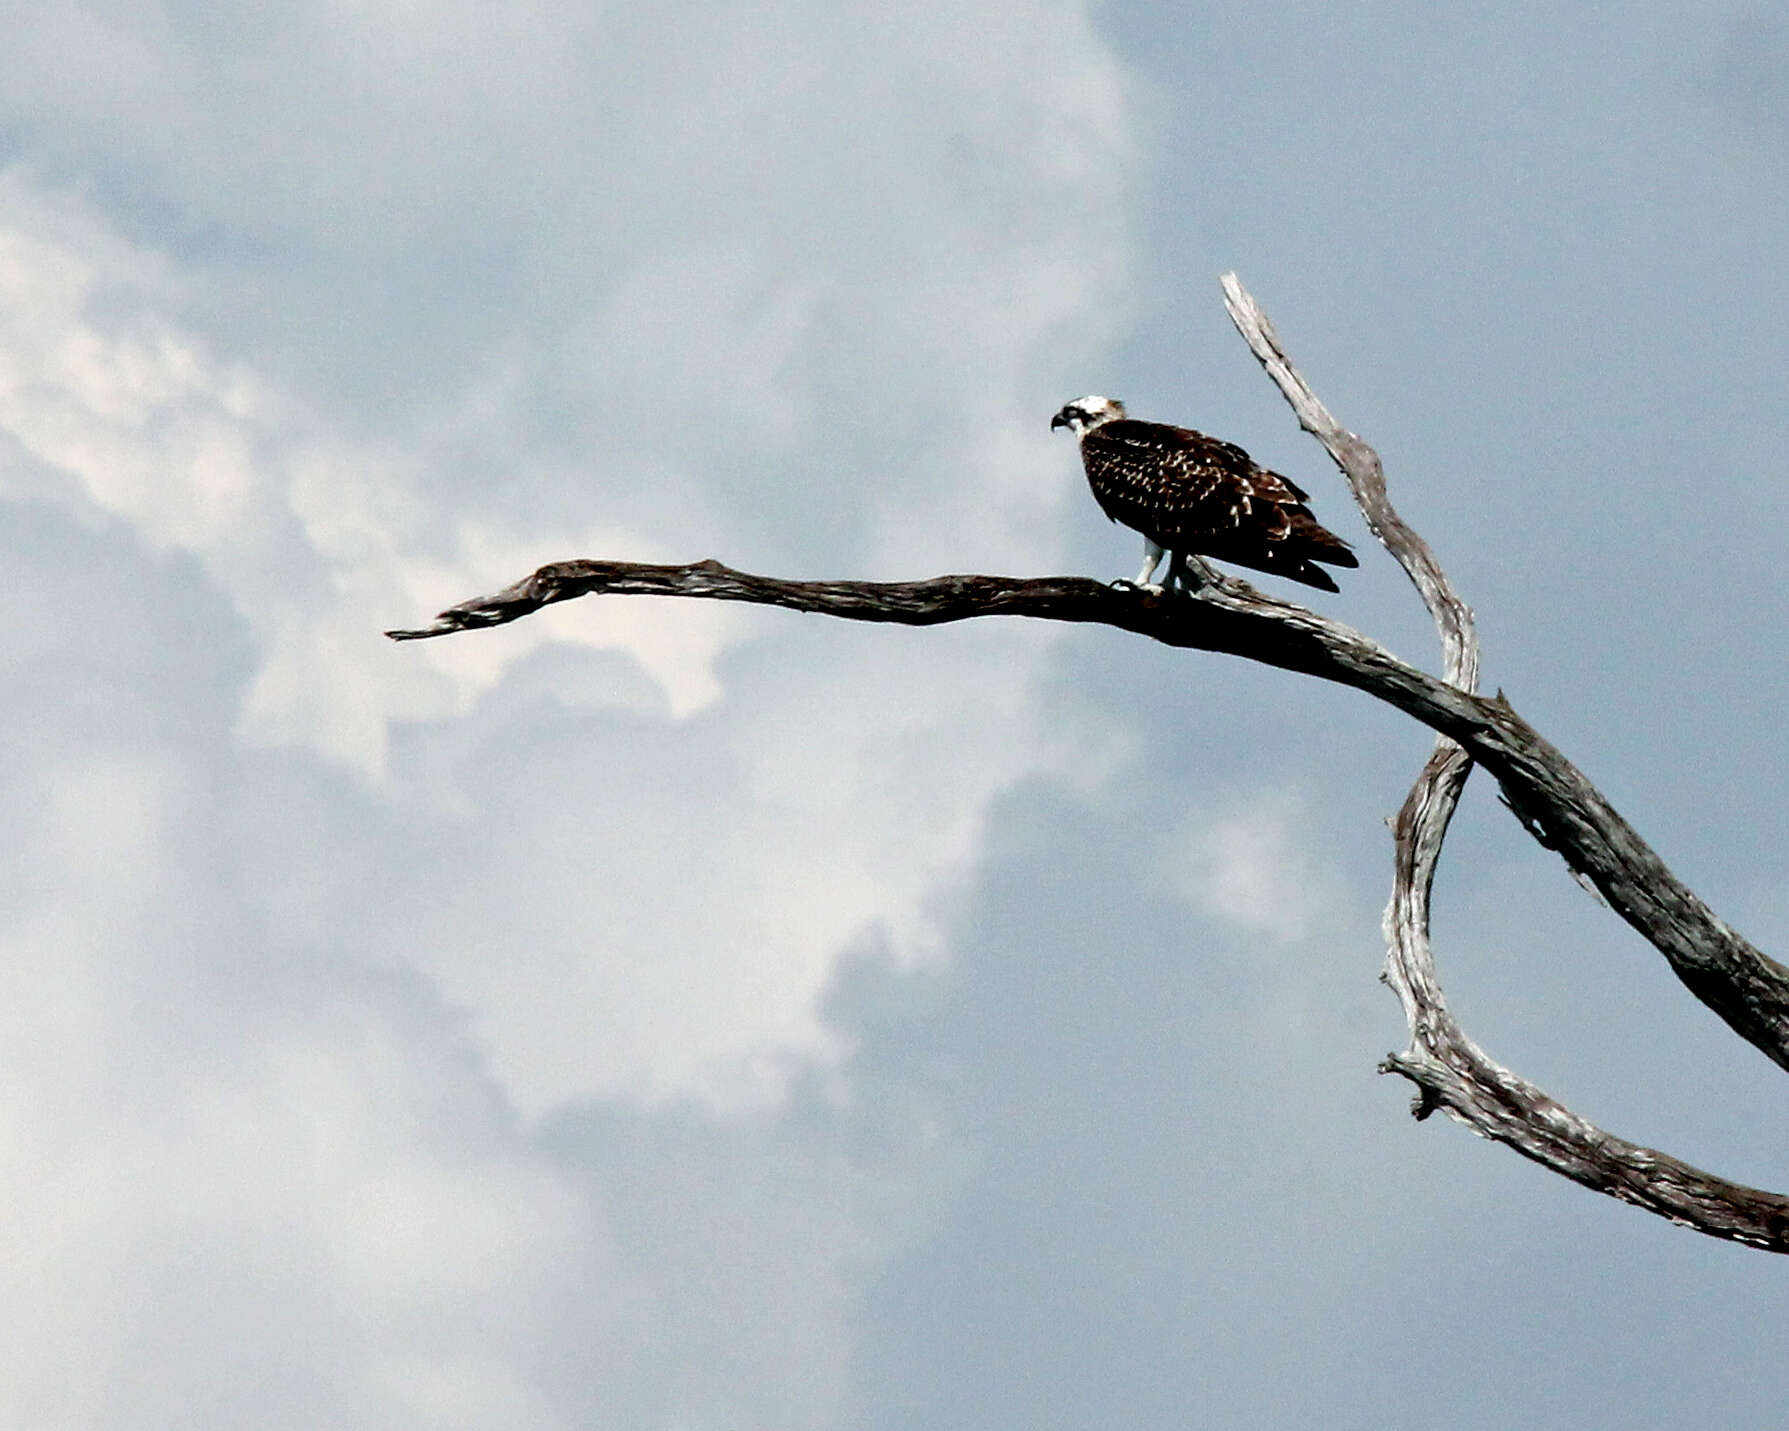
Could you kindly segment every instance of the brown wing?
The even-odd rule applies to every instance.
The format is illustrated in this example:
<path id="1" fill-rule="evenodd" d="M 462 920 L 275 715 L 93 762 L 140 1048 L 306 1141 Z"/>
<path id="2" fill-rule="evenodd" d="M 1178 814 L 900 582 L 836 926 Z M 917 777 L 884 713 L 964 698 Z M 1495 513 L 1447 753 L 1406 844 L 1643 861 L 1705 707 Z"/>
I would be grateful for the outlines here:
<path id="1" fill-rule="evenodd" d="M 1090 430 L 1080 439 L 1085 468 L 1095 498 L 1110 518 L 1136 530 L 1170 551 L 1208 555 L 1334 590 L 1333 580 L 1310 563 L 1320 561 L 1339 566 L 1359 565 L 1346 543 L 1322 527 L 1305 504 L 1308 495 L 1287 478 L 1256 465 L 1242 448 L 1188 429 L 1122 418 Z"/>

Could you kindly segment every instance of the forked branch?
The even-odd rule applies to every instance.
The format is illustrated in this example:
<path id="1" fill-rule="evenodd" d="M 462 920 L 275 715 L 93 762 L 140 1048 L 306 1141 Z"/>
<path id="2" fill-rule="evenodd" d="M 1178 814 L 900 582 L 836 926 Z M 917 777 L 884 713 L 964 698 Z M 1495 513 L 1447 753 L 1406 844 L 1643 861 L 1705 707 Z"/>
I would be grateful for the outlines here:
<path id="1" fill-rule="evenodd" d="M 1687 989 L 1781 1067 L 1789 1070 L 1789 973 L 1721 922 L 1663 863 L 1584 776 L 1501 698 L 1476 694 L 1478 650 L 1471 617 L 1427 547 L 1391 508 L 1377 455 L 1333 420 L 1286 357 L 1264 315 L 1232 274 L 1223 283 L 1232 318 L 1299 416 L 1340 465 L 1372 529 L 1412 578 L 1436 622 L 1444 645 L 1446 680 L 1422 672 L 1343 624 L 1224 576 L 1190 594 L 1160 596 L 1073 577 L 1027 578 L 963 575 L 900 583 L 788 581 L 736 571 L 711 560 L 679 566 L 581 560 L 550 564 L 503 591 L 449 608 L 425 628 L 387 632 L 395 640 L 424 639 L 513 621 L 553 603 L 587 595 L 655 595 L 749 602 L 863 621 L 930 625 L 998 614 L 1108 625 L 1174 646 L 1231 654 L 1362 690 L 1430 726 L 1440 738 L 1394 824 L 1396 880 L 1385 920 L 1388 954 L 1384 976 L 1403 1002 L 1413 1041 L 1381 1065 L 1418 1085 L 1417 1116 L 1437 1109 L 1563 1175 L 1710 1235 L 1789 1253 L 1789 1198 L 1725 1181 L 1671 1157 L 1606 1134 L 1492 1060 L 1465 1035 L 1446 1007 L 1429 944 L 1430 888 L 1449 821 L 1474 762 L 1494 775 L 1523 824 L 1664 955 Z"/>
<path id="2" fill-rule="evenodd" d="M 1474 761 L 1467 747 L 1440 733 L 1394 823 L 1394 889 L 1383 920 L 1388 952 L 1383 976 L 1404 1006 L 1412 1044 L 1406 1052 L 1389 1056 L 1380 1067 L 1411 1079 L 1419 1089 L 1413 1112 L 1421 1119 L 1440 1107 L 1464 1124 L 1583 1184 L 1709 1234 L 1789 1252 L 1789 1199 L 1716 1178 L 1682 1161 L 1603 1132 L 1489 1057 L 1464 1033 L 1445 1003 L 1430 944 L 1430 894 L 1445 835 Z M 1371 447 L 1336 423 L 1287 358 L 1266 316 L 1232 273 L 1222 280 L 1231 317 L 1302 423 L 1333 455 L 1373 531 L 1412 579 L 1438 628 L 1447 680 L 1458 689 L 1476 692 L 1480 650 L 1472 616 L 1426 544 L 1398 516 L 1390 503 L 1379 459 Z M 1518 783 L 1503 777 L 1509 805 L 1532 834 L 1549 843 L 1546 821 L 1531 822 Z M 1685 976 L 1676 943 L 1640 928 Z M 1695 901 L 1714 929 L 1689 930 L 1692 943 L 1711 933 L 1739 940 Z M 1562 851 L 1580 878 L 1591 873 Z M 1768 974 L 1784 972 L 1759 953 Z M 1650 849 L 1644 854 L 1677 885 Z M 1567 765 L 1574 782 L 1584 778 Z"/>

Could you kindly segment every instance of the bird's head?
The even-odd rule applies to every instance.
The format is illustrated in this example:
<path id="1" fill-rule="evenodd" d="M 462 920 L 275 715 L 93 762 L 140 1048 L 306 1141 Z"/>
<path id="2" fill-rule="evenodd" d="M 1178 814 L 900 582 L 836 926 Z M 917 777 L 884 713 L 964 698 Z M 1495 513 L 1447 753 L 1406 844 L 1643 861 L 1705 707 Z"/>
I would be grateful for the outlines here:
<path id="1" fill-rule="evenodd" d="M 1091 394 L 1068 403 L 1052 418 L 1051 429 L 1067 427 L 1078 437 L 1104 423 L 1125 417 L 1125 406 L 1118 400 Z"/>

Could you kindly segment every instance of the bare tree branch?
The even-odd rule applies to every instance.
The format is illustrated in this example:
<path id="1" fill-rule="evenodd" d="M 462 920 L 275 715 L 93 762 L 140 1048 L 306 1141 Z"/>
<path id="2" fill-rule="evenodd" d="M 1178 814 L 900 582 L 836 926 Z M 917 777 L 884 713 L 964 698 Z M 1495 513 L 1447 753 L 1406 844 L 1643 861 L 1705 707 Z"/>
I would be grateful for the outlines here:
<path id="1" fill-rule="evenodd" d="M 1789 973 L 1718 920 L 1673 874 L 1580 772 L 1501 699 L 1474 695 L 1408 665 L 1360 633 L 1297 605 L 1264 595 L 1234 578 L 1215 583 L 1191 599 L 1163 599 L 1075 577 L 1025 578 L 961 575 L 907 583 L 792 581 L 735 571 L 713 561 L 675 566 L 606 561 L 569 561 L 548 565 L 505 591 L 451 607 L 426 628 L 387 633 L 397 640 L 423 639 L 513 621 L 551 603 L 597 593 L 678 596 L 764 604 L 864 621 L 930 625 L 997 614 L 1111 625 L 1172 645 L 1235 655 L 1364 690 L 1456 741 L 1498 778 L 1508 796 L 1573 869 L 1587 876 L 1617 912 L 1666 955 L 1686 985 L 1743 1037 L 1789 1069 Z"/>
<path id="2" fill-rule="evenodd" d="M 1500 1141 L 1565 1177 L 1702 1231 L 1778 1251 L 1789 1251 L 1789 1199 L 1716 1178 L 1677 1159 L 1606 1134 L 1494 1060 L 1464 1033 L 1445 1003 L 1430 943 L 1430 896 L 1445 835 L 1473 764 L 1469 753 L 1446 735 L 1441 734 L 1394 822 L 1394 889 L 1383 920 L 1388 952 L 1383 977 L 1404 1006 L 1411 1037 L 1410 1050 L 1389 1056 L 1380 1067 L 1411 1079 L 1419 1089 L 1413 1112 L 1422 1119 L 1439 1107 L 1481 1135 Z M 1229 315 L 1308 431 L 1323 444 L 1341 469 L 1372 530 L 1409 575 L 1436 623 L 1448 682 L 1464 691 L 1476 691 L 1480 655 L 1473 617 L 1424 541 L 1400 519 L 1391 505 L 1377 453 L 1358 436 L 1341 428 L 1293 366 L 1266 317 L 1233 272 L 1222 278 Z M 1511 799 L 1511 808 L 1535 834 L 1522 806 Z"/>
<path id="3" fill-rule="evenodd" d="M 1380 459 L 1372 447 L 1337 423 L 1292 364 L 1265 314 L 1232 271 L 1221 278 L 1228 312 L 1243 337 L 1296 413 L 1302 427 L 1324 445 L 1344 475 L 1369 527 L 1408 574 L 1436 623 L 1443 644 L 1447 682 L 1463 690 L 1477 691 L 1479 654 L 1472 612 L 1458 597 L 1430 548 L 1398 515 L 1390 502 Z"/>
<path id="4" fill-rule="evenodd" d="M 1789 1198 L 1727 1182 L 1665 1155 L 1604 1134 L 1484 1055 L 1462 1032 L 1445 1006 L 1428 943 L 1430 886 L 1449 820 L 1473 761 L 1490 771 L 1526 827 L 1664 955 L 1687 988 L 1779 1066 L 1789 1069 L 1789 972 L 1734 933 L 1682 884 L 1584 776 L 1498 697 L 1476 695 L 1477 648 L 1472 619 L 1423 541 L 1399 520 L 1387 498 L 1380 462 L 1370 447 L 1336 423 L 1290 364 L 1260 309 L 1231 274 L 1224 281 L 1232 317 L 1307 428 L 1330 449 L 1374 530 L 1415 582 L 1443 635 L 1448 680 L 1419 671 L 1349 627 L 1224 576 L 1189 594 L 1161 596 L 1072 577 L 1031 579 L 966 574 L 902 583 L 788 581 L 736 571 L 711 560 L 679 566 L 580 560 L 553 563 L 503 591 L 451 607 L 426 628 L 387 632 L 395 640 L 423 639 L 514 621 L 546 605 L 591 594 L 677 596 L 771 605 L 856 620 L 925 626 L 997 614 L 1109 625 L 1173 646 L 1227 653 L 1362 690 L 1426 724 L 1442 736 L 1397 819 L 1395 892 L 1386 916 L 1387 979 L 1404 1003 L 1413 1045 L 1382 1065 L 1419 1085 L 1418 1116 L 1439 1107 L 1474 1129 L 1583 1184 L 1716 1236 L 1789 1253 Z"/>

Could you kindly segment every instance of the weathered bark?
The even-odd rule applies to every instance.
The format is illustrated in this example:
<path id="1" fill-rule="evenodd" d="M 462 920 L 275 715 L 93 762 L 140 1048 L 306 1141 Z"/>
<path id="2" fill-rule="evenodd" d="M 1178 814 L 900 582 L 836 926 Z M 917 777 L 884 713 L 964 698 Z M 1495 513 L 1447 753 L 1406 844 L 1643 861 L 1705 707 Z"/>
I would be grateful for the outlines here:
<path id="1" fill-rule="evenodd" d="M 1486 1056 L 1461 1030 L 1446 1007 L 1429 944 L 1429 892 L 1449 821 L 1474 762 L 1491 771 L 1524 826 L 1664 955 L 1687 988 L 1769 1058 L 1789 1070 L 1789 972 L 1725 926 L 1666 866 L 1586 778 L 1501 698 L 1476 694 L 1478 651 L 1472 618 L 1427 547 L 1391 508 L 1377 455 L 1329 415 L 1287 359 L 1264 316 L 1232 274 L 1223 280 L 1232 318 L 1299 416 L 1340 465 L 1372 529 L 1410 576 L 1436 621 L 1444 645 L 1446 680 L 1423 673 L 1345 625 L 1221 575 L 1191 594 L 1160 596 L 1074 577 L 1028 579 L 965 574 L 904 583 L 787 581 L 735 571 L 712 560 L 679 566 L 579 560 L 549 564 L 504 591 L 449 608 L 427 628 L 387 632 L 395 640 L 423 639 L 513 621 L 549 604 L 590 594 L 683 596 L 771 605 L 857 620 L 922 626 L 998 614 L 1110 625 L 1171 645 L 1232 654 L 1362 690 L 1430 726 L 1440 737 L 1395 823 L 1395 890 L 1384 921 L 1389 952 L 1384 976 L 1404 1004 L 1413 1042 L 1381 1066 L 1418 1084 L 1417 1116 L 1440 1108 L 1473 1129 L 1578 1182 L 1718 1237 L 1789 1253 L 1789 1198 L 1735 1184 L 1600 1131 Z"/>
<path id="2" fill-rule="evenodd" d="M 1462 1030 L 1445 1004 L 1430 944 L 1430 894 L 1446 831 L 1472 767 L 1471 753 L 1442 733 L 1394 822 L 1394 888 L 1383 921 L 1388 950 L 1384 977 L 1406 1010 L 1411 1048 L 1387 1058 L 1380 1068 L 1409 1077 L 1419 1089 L 1413 1112 L 1422 1119 L 1439 1107 L 1473 1129 L 1576 1181 L 1707 1233 L 1779 1251 L 1789 1251 L 1789 1199 L 1722 1180 L 1676 1159 L 1604 1133 L 1486 1055 Z M 1475 693 L 1480 656 L 1473 617 L 1425 543 L 1399 519 L 1388 498 L 1381 463 L 1372 448 L 1336 423 L 1287 358 L 1268 320 L 1232 273 L 1222 280 L 1231 317 L 1298 416 L 1303 427 L 1324 444 L 1344 474 L 1371 528 L 1412 579 L 1438 628 L 1448 684 Z M 1669 916 L 1641 928 L 1694 990 L 1682 947 L 1700 949 L 1711 930 L 1705 926 L 1678 933 Z M 1554 849 L 1544 821 L 1525 803 L 1522 784 L 1505 780 L 1506 801 L 1532 835 Z M 1621 844 L 1635 846 L 1685 897 L 1695 899 L 1621 821 Z M 1722 991 L 1721 1002 L 1748 1006 L 1749 959 L 1740 954 L 1740 988 Z M 1546 746 L 1549 765 L 1584 786 L 1606 811 L 1606 802 L 1557 752 Z M 1697 909 L 1724 939 L 1742 942 L 1697 901 Z M 1783 970 L 1748 946 L 1770 976 L 1781 978 Z M 1764 1051 L 1782 1063 L 1781 1043 Z M 1595 876 L 1573 863 L 1578 877 Z"/>

